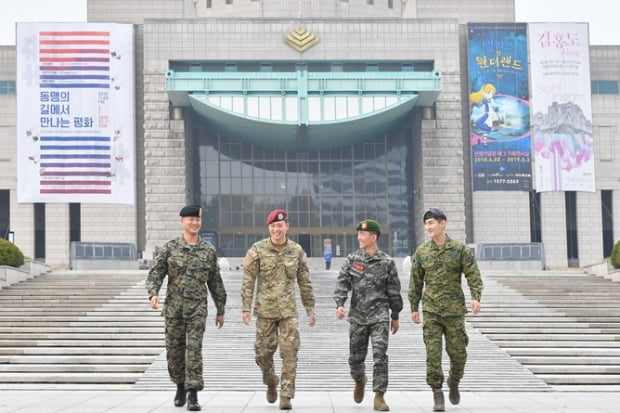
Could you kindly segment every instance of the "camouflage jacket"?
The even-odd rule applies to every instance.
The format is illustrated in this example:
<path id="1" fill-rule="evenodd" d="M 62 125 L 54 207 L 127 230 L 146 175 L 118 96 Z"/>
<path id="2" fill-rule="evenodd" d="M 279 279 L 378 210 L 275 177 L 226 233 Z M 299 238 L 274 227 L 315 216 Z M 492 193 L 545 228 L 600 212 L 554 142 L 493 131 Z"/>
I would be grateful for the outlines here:
<path id="1" fill-rule="evenodd" d="M 355 253 L 348 255 L 340 270 L 334 294 L 334 299 L 338 307 L 343 306 L 347 299 L 348 292 L 352 290 L 349 316 L 349 320 L 362 325 L 372 324 L 399 318 L 399 313 L 403 307 L 403 300 L 401 294 L 401 285 L 395 264 L 392 258 L 380 249 L 371 257 L 362 249 L 358 249 Z"/>
<path id="2" fill-rule="evenodd" d="M 208 308 L 208 290 L 210 292 L 217 310 L 217 315 L 224 315 L 227 295 L 220 273 L 215 250 L 212 245 L 202 239 L 195 245 L 187 244 L 184 239 L 181 237 L 166 243 L 161 251 L 156 257 L 146 280 L 145 287 L 150 297 L 158 295 L 164 279 L 168 275 L 166 298 L 162 314 L 167 317 L 183 318 L 206 317 Z"/>
<path id="3" fill-rule="evenodd" d="M 314 314 L 315 300 L 305 253 L 300 245 L 288 239 L 285 248 L 277 249 L 271 242 L 269 237 L 254 243 L 246 254 L 243 265 L 244 271 L 241 290 L 242 304 L 242 311 L 250 311 L 256 287 L 256 298 L 254 308 L 254 315 L 263 318 L 273 318 L 278 319 L 298 316 L 295 291 L 295 282 L 299 287 L 302 303 L 308 315 Z"/>
<path id="4" fill-rule="evenodd" d="M 464 294 L 461 284 L 461 275 L 464 274 L 467 281 L 472 299 L 480 301 L 483 287 L 481 276 L 475 259 L 467 246 L 446 236 L 446 242 L 443 246 L 439 247 L 431 240 L 420 245 L 412 256 L 412 262 L 408 296 L 412 312 L 419 311 L 419 304 L 423 294 L 423 311 L 446 315 L 464 315 L 467 311 Z"/>

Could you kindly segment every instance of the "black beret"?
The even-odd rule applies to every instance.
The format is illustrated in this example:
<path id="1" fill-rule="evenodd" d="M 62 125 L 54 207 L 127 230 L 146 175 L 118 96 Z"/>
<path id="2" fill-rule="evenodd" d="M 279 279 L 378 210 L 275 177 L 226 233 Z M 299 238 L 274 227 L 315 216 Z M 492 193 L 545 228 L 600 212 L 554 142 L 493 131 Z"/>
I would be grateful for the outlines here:
<path id="1" fill-rule="evenodd" d="M 380 233 L 381 231 L 381 227 L 379 223 L 375 220 L 371 219 L 365 219 L 360 222 L 356 227 L 356 231 L 370 231 Z"/>
<path id="2" fill-rule="evenodd" d="M 179 215 L 182 217 L 201 217 L 202 213 L 202 209 L 200 205 L 196 205 L 194 204 L 192 205 L 188 205 L 184 207 L 180 210 Z"/>
<path id="3" fill-rule="evenodd" d="M 424 213 L 423 218 L 423 222 L 424 222 L 428 219 L 438 219 L 447 220 L 447 218 L 445 213 L 442 209 L 435 207 L 431 207 L 433 208 L 430 208 Z"/>

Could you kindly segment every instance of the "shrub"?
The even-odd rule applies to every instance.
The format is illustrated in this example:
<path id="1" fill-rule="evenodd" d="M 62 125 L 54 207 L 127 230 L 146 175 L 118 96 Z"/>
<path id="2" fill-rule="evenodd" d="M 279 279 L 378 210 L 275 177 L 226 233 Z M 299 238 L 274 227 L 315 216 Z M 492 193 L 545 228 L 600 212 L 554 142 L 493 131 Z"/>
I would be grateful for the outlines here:
<path id="1" fill-rule="evenodd" d="M 6 265 L 14 267 L 18 267 L 24 264 L 24 257 L 22 253 L 17 246 L 7 240 L 0 238 L 0 265 Z"/>
<path id="2" fill-rule="evenodd" d="M 620 268 L 620 241 L 618 241 L 614 246 L 611 256 L 611 260 L 610 260 L 613 267 L 617 269 Z"/>

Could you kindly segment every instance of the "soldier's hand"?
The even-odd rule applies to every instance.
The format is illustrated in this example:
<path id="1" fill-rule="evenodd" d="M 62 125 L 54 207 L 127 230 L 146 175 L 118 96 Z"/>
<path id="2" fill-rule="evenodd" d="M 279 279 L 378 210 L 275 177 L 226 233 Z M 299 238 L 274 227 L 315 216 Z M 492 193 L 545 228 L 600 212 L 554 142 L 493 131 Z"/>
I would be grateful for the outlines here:
<path id="1" fill-rule="evenodd" d="M 249 311 L 244 311 L 242 314 L 242 320 L 245 325 L 249 325 L 250 324 L 251 316 L 251 312 Z"/>
<path id="2" fill-rule="evenodd" d="M 316 323 L 316 318 L 315 314 L 310 314 L 309 317 L 309 321 L 308 325 L 311 327 L 313 327 Z"/>
<path id="3" fill-rule="evenodd" d="M 336 315 L 337 319 L 342 319 L 345 317 L 346 311 L 345 307 L 342 306 L 337 308 Z"/>
<path id="4" fill-rule="evenodd" d="M 399 320 L 397 319 L 392 319 L 391 322 L 391 330 L 392 334 L 396 334 L 398 332 L 399 328 Z"/>
<path id="5" fill-rule="evenodd" d="M 222 315 L 218 316 L 216 316 L 215 320 L 215 324 L 218 329 L 220 329 L 224 324 L 224 316 Z"/>
<path id="6" fill-rule="evenodd" d="M 150 304 L 152 309 L 158 309 L 159 301 L 159 297 L 157 296 L 152 296 L 150 300 Z"/>
<path id="7" fill-rule="evenodd" d="M 481 307 L 480 302 L 476 300 L 471 300 L 471 310 L 473 314 L 477 314 L 480 313 Z"/>
<path id="8" fill-rule="evenodd" d="M 411 318 L 414 323 L 419 324 L 420 322 L 420 316 L 419 312 L 416 311 L 411 313 Z"/>

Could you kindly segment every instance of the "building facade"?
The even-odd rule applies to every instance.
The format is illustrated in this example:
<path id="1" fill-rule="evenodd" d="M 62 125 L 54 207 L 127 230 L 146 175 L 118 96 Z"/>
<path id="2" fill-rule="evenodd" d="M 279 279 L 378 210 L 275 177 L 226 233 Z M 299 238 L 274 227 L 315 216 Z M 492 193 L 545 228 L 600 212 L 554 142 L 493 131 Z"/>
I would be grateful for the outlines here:
<path id="1" fill-rule="evenodd" d="M 147 260 L 159 245 L 179 234 L 178 209 L 188 202 L 200 203 L 205 209 L 202 228 L 223 256 L 241 256 L 254 241 L 266 235 L 264 218 L 273 208 L 286 208 L 291 216 L 291 236 L 312 256 L 322 256 L 327 239 L 335 255 L 345 255 L 357 247 L 354 225 L 363 218 L 376 218 L 384 225 L 380 246 L 395 256 L 407 256 L 425 239 L 421 216 L 429 206 L 440 206 L 448 212 L 450 236 L 468 243 L 543 242 L 547 267 L 585 266 L 599 262 L 609 253 L 620 231 L 620 169 L 614 162 L 620 154 L 617 145 L 620 68 L 620 46 L 590 46 L 590 59 L 596 166 L 596 192 L 472 191 L 469 134 L 466 24 L 470 22 L 514 22 L 514 1 L 468 1 L 315 0 L 296 2 L 280 0 L 88 0 L 88 22 L 133 23 L 135 44 L 136 205 L 65 203 L 26 204 L 17 202 L 16 154 L 16 47 L 0 47 L 0 80 L 7 88 L 0 96 L 0 141 L 6 150 L 0 157 L 0 229 L 12 232 L 16 244 L 29 256 L 60 267 L 69 264 L 70 241 L 134 242 Z"/>

